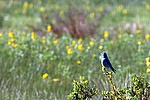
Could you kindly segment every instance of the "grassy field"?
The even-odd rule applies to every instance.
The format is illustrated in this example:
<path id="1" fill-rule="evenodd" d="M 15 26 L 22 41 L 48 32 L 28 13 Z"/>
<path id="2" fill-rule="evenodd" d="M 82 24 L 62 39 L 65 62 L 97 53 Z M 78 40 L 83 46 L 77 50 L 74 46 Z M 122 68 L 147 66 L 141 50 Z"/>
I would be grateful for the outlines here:
<path id="1" fill-rule="evenodd" d="M 57 36 L 53 30 L 53 26 L 47 23 L 48 21 L 59 25 L 53 16 L 54 12 L 58 12 L 63 19 L 69 8 L 68 0 L 63 1 L 47 0 L 5 0 L 7 1 L 2 0 L 0 3 L 0 11 L 1 9 L 0 18 L 0 100 L 66 100 L 68 94 L 71 92 L 73 80 L 83 76 L 88 79 L 91 85 L 95 85 L 99 89 L 100 93 L 93 99 L 101 99 L 101 91 L 111 89 L 106 77 L 102 74 L 99 58 L 99 54 L 104 51 L 107 52 L 112 64 L 117 71 L 113 76 L 114 83 L 119 87 L 127 86 L 130 81 L 130 79 L 133 74 L 142 75 L 150 82 L 150 30 L 150 22 L 149 18 L 150 14 L 150 2 L 137 0 L 135 1 L 130 1 L 124 0 L 112 2 L 108 0 L 101 1 L 95 0 L 72 1 L 72 4 L 77 8 L 82 8 L 87 16 L 87 22 L 102 23 L 93 31 L 96 31 L 93 37 L 88 36 L 83 38 L 74 38 L 66 32 L 61 32 L 62 36 Z M 103 18 L 95 21 L 96 17 L 101 15 L 106 8 L 107 12 Z M 47 16 L 51 16 L 48 20 L 42 16 Z"/>

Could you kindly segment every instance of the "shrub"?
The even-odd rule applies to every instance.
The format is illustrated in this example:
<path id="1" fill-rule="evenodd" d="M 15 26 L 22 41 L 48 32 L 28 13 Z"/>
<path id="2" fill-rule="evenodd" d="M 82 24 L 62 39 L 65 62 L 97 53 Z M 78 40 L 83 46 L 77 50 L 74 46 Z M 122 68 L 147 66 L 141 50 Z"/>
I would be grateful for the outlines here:
<path id="1" fill-rule="evenodd" d="M 77 7 L 70 4 L 68 4 L 68 10 L 63 14 L 65 15 L 61 15 L 55 11 L 49 13 L 47 12 L 46 14 L 47 16 L 42 17 L 42 22 L 46 28 L 47 25 L 51 25 L 52 27 L 52 31 L 53 33 L 59 35 L 57 36 L 61 36 L 63 32 L 64 33 L 68 33 L 67 34 L 72 36 L 74 38 L 78 38 L 93 37 L 94 34 L 96 34 L 98 26 L 99 27 L 101 23 L 101 22 L 105 15 L 107 11 L 105 9 L 101 14 L 101 15 L 95 17 L 97 18 L 93 18 L 93 19 L 88 16 L 90 14 L 85 13 L 84 9 L 80 8 L 82 7 L 77 6 Z M 53 17 L 55 18 L 51 18 L 52 13 L 54 15 Z M 52 20 L 53 19 L 55 20 Z"/>
<path id="2" fill-rule="evenodd" d="M 112 89 L 111 91 L 102 91 L 103 99 L 104 100 L 119 100 L 117 99 L 126 100 L 134 100 L 132 99 L 136 100 L 134 99 L 141 100 L 148 100 L 150 95 L 150 84 L 143 78 L 145 77 L 134 75 L 132 77 L 131 83 L 128 87 L 122 88 L 117 88 L 113 82 L 112 79 L 112 74 L 107 72 L 104 69 L 104 74 L 108 77 L 109 81 L 110 85 L 111 83 Z"/>
<path id="3" fill-rule="evenodd" d="M 74 80 L 73 83 L 73 88 L 71 93 L 70 94 L 69 96 L 68 94 L 68 98 L 74 100 L 86 100 L 91 98 L 98 93 L 98 90 L 99 89 L 90 87 L 88 80 L 87 80 L 83 77 L 80 76 L 79 81 Z"/>

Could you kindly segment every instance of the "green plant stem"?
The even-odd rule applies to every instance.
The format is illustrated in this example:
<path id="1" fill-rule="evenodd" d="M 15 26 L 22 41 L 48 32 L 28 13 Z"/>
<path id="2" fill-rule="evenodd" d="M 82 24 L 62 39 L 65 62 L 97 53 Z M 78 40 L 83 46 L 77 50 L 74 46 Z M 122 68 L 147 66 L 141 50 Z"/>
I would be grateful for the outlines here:
<path id="1" fill-rule="evenodd" d="M 117 90 L 116 86 L 113 82 L 112 78 L 112 74 L 109 73 L 104 69 L 103 75 L 104 73 L 107 77 L 110 83 L 113 90 L 114 94 L 116 97 L 116 99 L 119 99 L 118 96 L 119 93 L 115 90 Z"/>

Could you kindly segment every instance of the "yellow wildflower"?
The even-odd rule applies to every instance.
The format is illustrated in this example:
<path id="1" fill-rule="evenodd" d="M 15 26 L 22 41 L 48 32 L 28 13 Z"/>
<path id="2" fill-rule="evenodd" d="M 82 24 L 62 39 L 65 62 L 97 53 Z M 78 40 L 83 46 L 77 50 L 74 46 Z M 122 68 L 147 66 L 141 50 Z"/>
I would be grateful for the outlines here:
<path id="1" fill-rule="evenodd" d="M 89 46 L 87 47 L 88 51 L 91 47 Z"/>
<path id="2" fill-rule="evenodd" d="M 14 14 L 18 14 L 18 10 L 16 8 L 14 11 Z"/>
<path id="3" fill-rule="evenodd" d="M 0 33 L 0 37 L 3 35 L 1 31 Z"/>
<path id="4" fill-rule="evenodd" d="M 120 12 L 122 10 L 123 6 L 121 5 L 120 4 L 117 8 L 117 11 Z"/>
<path id="5" fill-rule="evenodd" d="M 149 62 L 150 60 L 150 58 L 148 57 L 144 59 L 147 61 L 145 62 Z"/>
<path id="6" fill-rule="evenodd" d="M 77 48 L 79 49 L 77 50 L 81 50 L 79 51 L 83 50 L 83 48 L 82 44 L 79 44 Z"/>
<path id="7" fill-rule="evenodd" d="M 96 56 L 96 54 L 91 55 L 95 58 Z"/>
<path id="8" fill-rule="evenodd" d="M 31 33 L 31 37 L 34 41 L 35 37 L 36 37 L 34 32 Z"/>
<path id="9" fill-rule="evenodd" d="M 15 40 L 15 38 L 13 38 L 9 41 L 14 42 Z"/>
<path id="10" fill-rule="evenodd" d="M 76 45 L 75 44 L 74 49 L 77 49 L 78 46 Z"/>
<path id="11" fill-rule="evenodd" d="M 46 41 L 46 37 L 44 35 L 42 38 L 42 42 L 45 43 Z"/>
<path id="12" fill-rule="evenodd" d="M 77 64 L 80 65 L 81 63 L 80 59 L 79 61 L 78 59 Z"/>
<path id="13" fill-rule="evenodd" d="M 66 49 L 69 49 L 71 47 L 67 46 L 66 45 Z"/>
<path id="14" fill-rule="evenodd" d="M 147 8 L 145 9 L 150 9 L 150 6 L 147 2 L 145 6 Z"/>
<path id="15" fill-rule="evenodd" d="M 149 73 L 150 73 L 150 68 L 147 68 L 146 72 Z"/>
<path id="16" fill-rule="evenodd" d="M 150 66 L 150 58 L 148 57 L 144 59 L 146 60 L 146 66 Z"/>
<path id="17" fill-rule="evenodd" d="M 112 43 L 110 44 L 114 44 L 114 40 L 109 41 Z"/>
<path id="18" fill-rule="evenodd" d="M 90 45 L 94 45 L 94 42 L 92 41 L 91 40 Z"/>
<path id="19" fill-rule="evenodd" d="M 150 66 L 150 62 L 146 62 L 146 65 L 147 67 Z"/>
<path id="20" fill-rule="evenodd" d="M 69 55 L 72 54 L 72 50 L 70 49 L 68 49 L 67 52 Z"/>
<path id="21" fill-rule="evenodd" d="M 44 7 L 40 7 L 40 9 L 38 9 L 42 12 L 46 10 L 45 9 Z"/>
<path id="22" fill-rule="evenodd" d="M 78 42 L 82 42 L 83 40 L 81 37 L 78 41 Z"/>
<path id="23" fill-rule="evenodd" d="M 95 13 L 93 11 L 91 14 L 90 12 L 90 16 L 92 19 L 95 15 Z"/>
<path id="24" fill-rule="evenodd" d="M 26 14 L 28 6 L 28 2 L 25 1 L 23 5 L 23 9 L 22 13 L 25 14 Z"/>
<path id="25" fill-rule="evenodd" d="M 150 34 L 147 34 L 145 37 L 146 40 L 149 40 L 150 38 Z"/>
<path id="26" fill-rule="evenodd" d="M 104 31 L 104 38 L 108 38 L 109 34 L 108 35 L 108 31 Z"/>
<path id="27" fill-rule="evenodd" d="M 72 45 L 75 45 L 76 43 L 76 41 L 74 39 L 72 42 Z"/>
<path id="28" fill-rule="evenodd" d="M 53 78 L 54 83 L 55 82 L 57 82 L 61 79 L 57 78 Z"/>
<path id="29" fill-rule="evenodd" d="M 98 10 L 98 11 L 102 12 L 103 11 L 103 7 L 99 7 Z"/>
<path id="30" fill-rule="evenodd" d="M 52 42 L 55 44 L 59 43 L 58 42 L 58 39 L 57 39 Z"/>
<path id="31" fill-rule="evenodd" d="M 44 79 L 48 78 L 49 75 L 46 73 L 44 74 L 43 74 L 42 78 Z"/>
<path id="32" fill-rule="evenodd" d="M 141 30 L 136 30 L 137 35 L 138 34 L 141 33 Z"/>
<path id="33" fill-rule="evenodd" d="M 12 43 L 12 45 L 11 43 L 12 47 L 16 48 L 18 45 L 19 44 Z"/>
<path id="34" fill-rule="evenodd" d="M 121 38 L 122 38 L 122 34 L 118 34 L 118 37 Z"/>
<path id="35" fill-rule="evenodd" d="M 123 11 L 123 14 L 127 14 L 128 12 L 125 8 Z"/>
<path id="36" fill-rule="evenodd" d="M 8 36 L 9 34 L 9 37 L 13 38 L 14 37 L 14 33 L 13 32 L 9 32 Z"/>
<path id="37" fill-rule="evenodd" d="M 138 41 L 138 45 L 141 45 L 141 41 Z"/>
<path id="38" fill-rule="evenodd" d="M 102 48 L 103 50 L 103 46 L 99 46 L 100 51 Z"/>
<path id="39" fill-rule="evenodd" d="M 31 2 L 29 5 L 29 8 L 33 8 L 33 4 Z"/>
<path id="40" fill-rule="evenodd" d="M 49 24 L 47 27 L 47 32 L 50 32 L 52 28 L 51 24 L 50 26 Z"/>
<path id="41" fill-rule="evenodd" d="M 100 39 L 101 42 L 105 42 L 104 41 L 103 37 L 102 39 Z"/>
<path id="42" fill-rule="evenodd" d="M 11 40 L 8 40 L 8 45 L 10 45 L 12 43 Z"/>

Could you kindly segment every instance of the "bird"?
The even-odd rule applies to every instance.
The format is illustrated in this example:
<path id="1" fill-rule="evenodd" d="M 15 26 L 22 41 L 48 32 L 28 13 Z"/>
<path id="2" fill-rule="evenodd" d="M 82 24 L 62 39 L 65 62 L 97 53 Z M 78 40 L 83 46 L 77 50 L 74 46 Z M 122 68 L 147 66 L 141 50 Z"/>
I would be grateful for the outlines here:
<path id="1" fill-rule="evenodd" d="M 108 68 L 111 69 L 115 74 L 116 72 L 116 71 L 113 67 L 110 61 L 109 60 L 108 56 L 107 56 L 106 52 L 102 52 L 100 56 L 99 57 L 100 61 L 101 59 L 101 64 L 104 68 Z"/>

